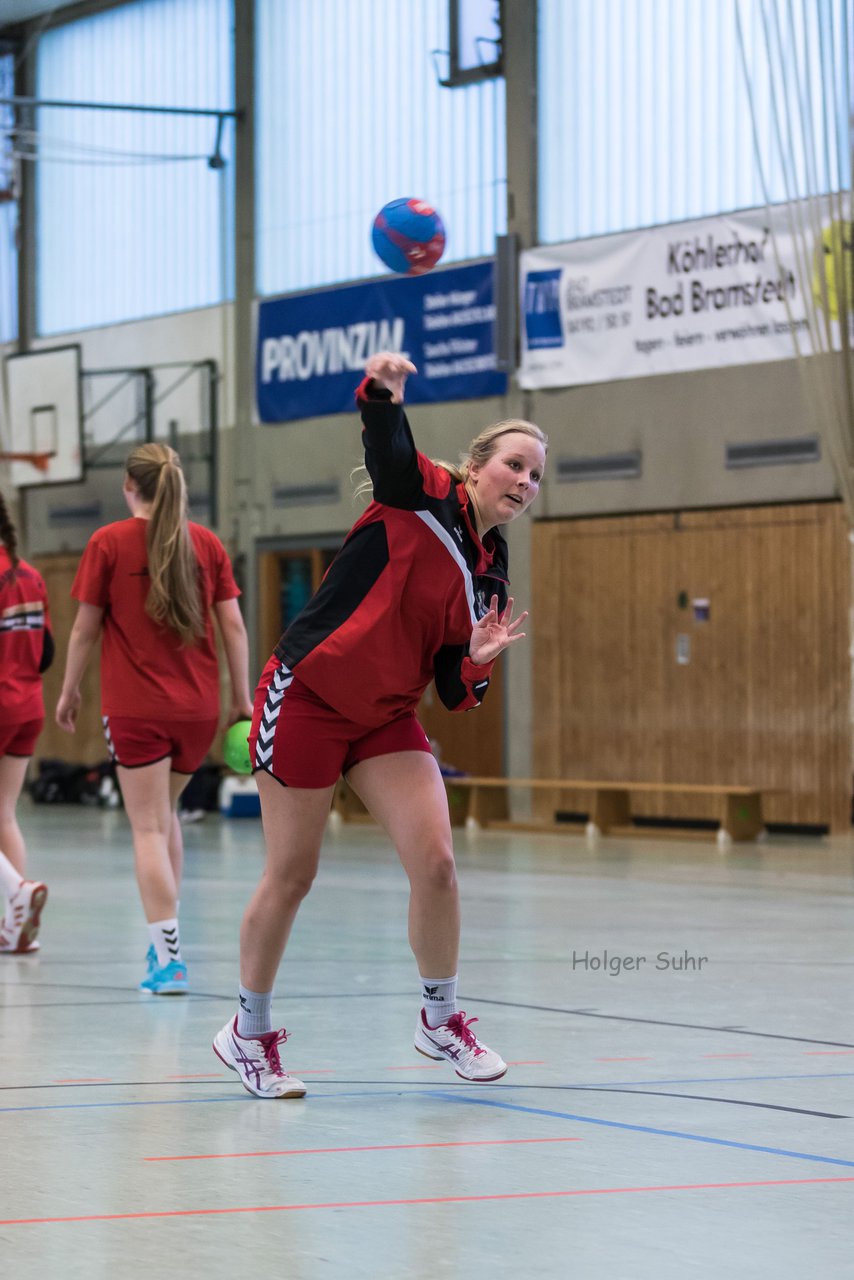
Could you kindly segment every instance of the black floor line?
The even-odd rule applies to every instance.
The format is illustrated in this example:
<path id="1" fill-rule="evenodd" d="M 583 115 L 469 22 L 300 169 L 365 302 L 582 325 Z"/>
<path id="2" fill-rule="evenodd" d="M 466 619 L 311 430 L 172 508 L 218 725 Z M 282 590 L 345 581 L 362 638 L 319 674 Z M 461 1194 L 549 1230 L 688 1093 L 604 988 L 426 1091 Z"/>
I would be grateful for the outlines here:
<path id="1" fill-rule="evenodd" d="M 785 1112 L 799 1115 L 833 1119 L 848 1119 L 848 1115 L 746 1100 L 704 1095 L 690 1095 L 679 1092 L 647 1090 L 604 1085 L 546 1085 L 517 1083 L 495 1083 L 474 1088 L 496 1088 L 509 1091 L 522 1090 L 625 1094 L 640 1096 L 651 1096 L 712 1102 Z M 204 1080 L 188 1078 L 171 1080 L 78 1081 L 73 1083 L 55 1083 L 34 1085 L 0 1086 L 0 1092 L 27 1092 L 32 1091 L 125 1088 L 223 1088 L 224 1078 Z M 398 1091 L 401 1087 L 416 1088 L 434 1088 L 438 1081 L 396 1081 L 327 1079 L 311 1080 L 311 1085 L 383 1085 Z M 442 1083 L 442 1088 L 472 1089 L 470 1082 L 454 1081 Z"/>
<path id="2" fill-rule="evenodd" d="M 118 1007 L 124 1005 L 131 1005 L 139 1007 L 146 1007 L 150 1002 L 139 997 L 135 998 L 131 997 L 126 999 L 102 1000 L 67 1001 L 36 1003 L 31 1002 L 20 1004 L 3 1003 L 4 1010 L 13 1009 L 26 1009 L 32 1011 L 44 1009 L 60 1009 L 76 1007 L 90 1008 L 107 1007 Z"/>
<path id="3" fill-rule="evenodd" d="M 415 986 L 404 991 L 391 992 L 368 991 L 320 993 L 303 993 L 289 990 L 287 1000 L 316 1000 L 337 999 L 350 1000 L 354 999 L 407 998 L 417 1002 L 419 998 L 418 988 Z M 113 991 L 124 993 L 137 990 L 136 983 L 120 986 L 98 984 L 41 982 L 35 981 L 29 983 L 17 982 L 14 987 L 20 990 L 61 990 L 102 992 Z M 181 998 L 237 1002 L 236 992 L 225 994 L 199 991 L 191 988 Z M 15 1007 L 47 1007 L 43 1005 L 35 1006 L 31 1004 L 12 1006 L 4 1003 L 4 1008 Z M 140 991 L 139 996 L 146 996 L 152 993 Z"/>
<path id="4" fill-rule="evenodd" d="M 535 1011 L 557 1013 L 573 1016 L 582 1016 L 634 1024 L 668 1027 L 733 1034 L 745 1036 L 828 1046 L 832 1047 L 854 1049 L 854 1043 L 835 1041 L 765 1032 L 730 1026 L 685 1023 L 659 1019 L 639 1018 L 626 1015 L 615 1015 L 592 1011 L 588 1009 L 571 1009 L 497 1000 L 472 995 L 469 999 L 472 1005 L 489 1005 Z"/>
<path id="5" fill-rule="evenodd" d="M 513 1002 L 472 995 L 461 998 L 461 1003 L 492 1006 L 593 1018 L 630 1024 L 687 1029 L 846 1049 L 854 1049 L 854 1043 L 766 1032 L 730 1025 L 693 1024 L 661 1019 L 654 1019 L 603 1013 L 590 1008 L 569 1008 L 537 1005 L 524 1002 Z M 309 1001 L 333 999 L 351 1000 L 355 998 L 373 999 L 406 998 L 418 999 L 411 989 L 404 992 L 375 992 L 302 993 L 290 991 L 286 999 Z M 129 987 L 82 986 L 78 984 L 32 983 L 17 986 L 41 990 L 49 988 L 56 990 L 116 991 L 128 995 Z M 233 1003 L 236 996 L 191 990 L 180 996 L 150 997 L 159 1001 L 169 999 L 219 1001 Z M 5 1005 L 6 1008 L 49 1008 L 102 1002 L 58 1002 L 54 1005 L 43 1004 Z M 133 1003 L 131 1000 L 115 1003 Z"/>

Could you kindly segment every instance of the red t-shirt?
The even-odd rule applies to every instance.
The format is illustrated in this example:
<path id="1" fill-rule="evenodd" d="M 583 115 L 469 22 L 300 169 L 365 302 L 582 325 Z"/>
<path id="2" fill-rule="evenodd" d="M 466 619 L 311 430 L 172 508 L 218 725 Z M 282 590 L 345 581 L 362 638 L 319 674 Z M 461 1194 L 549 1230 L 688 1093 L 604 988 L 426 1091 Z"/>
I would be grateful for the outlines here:
<path id="1" fill-rule="evenodd" d="M 5 548 L 0 544 L 0 723 L 17 724 L 42 717 L 44 713 L 41 676 L 39 672 L 43 651 L 45 629 L 50 627 L 46 587 L 40 573 L 21 559 L 16 571 L 12 570 L 11 561 Z"/>
<path id="2" fill-rule="evenodd" d="M 144 610 L 149 587 L 145 519 L 132 517 L 103 527 L 92 536 L 84 552 L 70 594 L 80 602 L 104 608 L 101 660 L 101 714 L 145 718 L 168 716 L 170 720 L 210 719 L 219 714 L 219 671 L 210 609 L 213 604 L 240 596 L 227 554 L 217 536 L 202 526 L 189 522 L 189 529 L 198 563 L 201 597 L 207 620 L 205 634 L 192 645 L 184 645 L 172 628 L 154 622 Z"/>

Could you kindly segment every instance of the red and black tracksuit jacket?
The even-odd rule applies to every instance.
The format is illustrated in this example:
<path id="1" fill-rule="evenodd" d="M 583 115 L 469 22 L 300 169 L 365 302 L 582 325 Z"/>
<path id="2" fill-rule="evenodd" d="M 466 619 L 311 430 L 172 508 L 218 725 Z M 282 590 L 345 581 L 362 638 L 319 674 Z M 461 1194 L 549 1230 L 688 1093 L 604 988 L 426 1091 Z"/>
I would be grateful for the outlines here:
<path id="1" fill-rule="evenodd" d="M 274 653 L 316 694 L 347 718 L 373 728 L 415 708 L 432 678 L 443 703 L 453 711 L 468 710 L 483 701 L 493 663 L 477 666 L 467 656 L 473 623 L 485 614 L 494 594 L 502 610 L 507 600 L 507 545 L 497 528 L 478 539 L 464 486 L 417 451 L 403 408 L 366 378 L 356 393 L 362 417 L 366 465 L 373 484 L 373 501 L 353 527 L 318 590 L 283 635 Z"/>

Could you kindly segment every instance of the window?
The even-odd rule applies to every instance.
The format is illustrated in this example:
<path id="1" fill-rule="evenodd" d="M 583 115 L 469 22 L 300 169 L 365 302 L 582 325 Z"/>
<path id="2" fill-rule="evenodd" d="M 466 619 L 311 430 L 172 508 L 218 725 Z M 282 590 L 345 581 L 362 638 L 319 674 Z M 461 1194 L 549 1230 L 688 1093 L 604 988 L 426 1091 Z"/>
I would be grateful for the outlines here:
<path id="1" fill-rule="evenodd" d="M 449 76 L 443 83 L 449 86 L 457 86 L 502 74 L 501 11 L 500 0 L 449 0 Z"/>
<path id="2" fill-rule="evenodd" d="M 17 336 L 17 229 L 18 225 L 17 176 L 12 131 L 14 124 L 14 108 L 0 106 L 0 343 L 12 342 Z M 14 55 L 0 44 L 0 99 L 14 96 Z"/>
<path id="3" fill-rule="evenodd" d="M 37 149 L 37 323 L 40 334 L 49 334 L 219 303 L 232 291 L 232 127 L 223 129 L 224 169 L 209 165 L 217 134 L 217 119 L 200 116 L 39 108 L 33 149 Z M 37 96 L 46 99 L 229 110 L 233 105 L 230 0 L 140 0 L 46 31 L 37 51 Z"/>
<path id="4" fill-rule="evenodd" d="M 448 7 L 435 0 L 288 0 L 257 0 L 257 288 L 263 296 L 382 274 L 385 270 L 371 249 L 370 232 L 375 213 L 390 199 L 418 196 L 438 208 L 448 232 L 444 263 L 490 255 L 497 235 L 506 229 L 505 110 L 504 81 L 500 78 L 451 89 L 439 84 L 447 69 L 436 52 L 449 50 Z"/>
<path id="5" fill-rule="evenodd" d="M 792 182 L 786 180 L 777 129 L 788 109 L 811 119 L 793 140 L 797 191 L 840 189 L 851 182 L 849 149 L 837 132 L 847 133 L 847 112 L 832 104 L 845 102 L 845 23 L 851 21 L 851 0 L 811 0 L 810 6 L 792 5 L 784 0 L 604 0 L 539 0 L 539 240 L 548 244 L 764 205 L 763 170 L 772 203 L 790 198 Z M 762 169 L 757 164 L 748 82 L 752 91 Z M 829 160 L 822 155 L 825 129 L 830 136 Z M 816 151 L 812 172 L 805 155 Z M 743 41 L 739 41 L 737 10 L 741 18 Z"/>

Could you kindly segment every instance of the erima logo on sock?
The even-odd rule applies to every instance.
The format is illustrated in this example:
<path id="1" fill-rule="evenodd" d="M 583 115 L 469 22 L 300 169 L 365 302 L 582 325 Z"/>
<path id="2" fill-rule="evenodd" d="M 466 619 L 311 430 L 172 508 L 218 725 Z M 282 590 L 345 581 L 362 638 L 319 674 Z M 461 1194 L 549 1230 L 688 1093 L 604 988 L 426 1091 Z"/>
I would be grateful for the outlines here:
<path id="1" fill-rule="evenodd" d="M 239 1000 L 241 1007 L 244 1011 L 250 1012 L 250 1008 L 248 1003 L 241 993 L 239 996 Z"/>
<path id="2" fill-rule="evenodd" d="M 435 1000 L 441 1002 L 441 997 L 437 997 L 438 986 L 424 986 L 423 991 L 424 998 Z"/>

